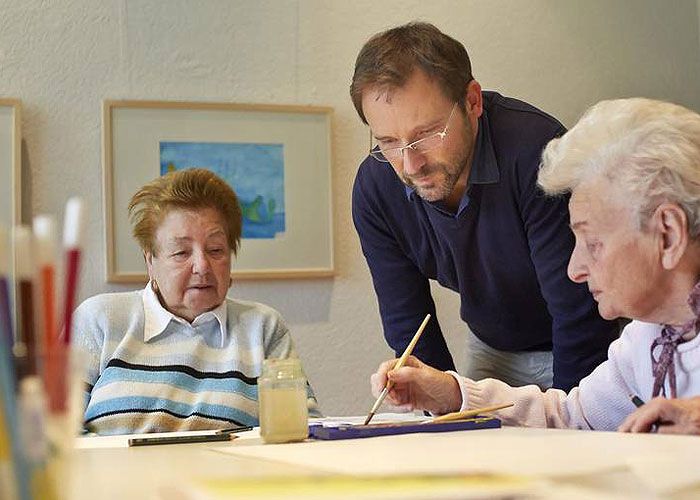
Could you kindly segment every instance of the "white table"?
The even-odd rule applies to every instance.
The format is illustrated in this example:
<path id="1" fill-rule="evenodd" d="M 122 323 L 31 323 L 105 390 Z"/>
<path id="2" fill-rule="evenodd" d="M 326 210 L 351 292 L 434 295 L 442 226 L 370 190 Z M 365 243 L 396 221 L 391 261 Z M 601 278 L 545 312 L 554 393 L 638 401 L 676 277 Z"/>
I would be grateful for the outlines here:
<path id="1" fill-rule="evenodd" d="M 331 442 L 310 442 L 282 445 L 263 445 L 256 431 L 246 432 L 230 443 L 183 444 L 126 448 L 126 438 L 82 438 L 81 445 L 96 444 L 104 447 L 76 450 L 73 458 L 71 499 L 165 498 L 164 489 L 168 498 L 198 478 L 261 478 L 281 475 L 300 476 L 374 471 L 400 473 L 439 472 L 473 472 L 481 465 L 500 473 L 518 472 L 536 476 L 543 470 L 548 471 L 548 480 L 554 488 L 543 497 L 614 498 L 700 498 L 700 437 L 682 436 L 642 435 L 543 429 L 505 428 L 499 429 L 433 434 L 417 434 Z M 690 473 L 697 480 L 690 487 L 670 492 L 662 482 L 670 482 L 678 471 Z"/>

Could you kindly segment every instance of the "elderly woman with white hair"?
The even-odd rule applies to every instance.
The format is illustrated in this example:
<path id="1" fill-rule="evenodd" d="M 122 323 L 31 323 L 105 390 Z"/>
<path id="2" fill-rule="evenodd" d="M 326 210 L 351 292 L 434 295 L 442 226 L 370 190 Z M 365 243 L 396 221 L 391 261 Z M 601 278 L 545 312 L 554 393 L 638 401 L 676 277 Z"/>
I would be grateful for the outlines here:
<path id="1" fill-rule="evenodd" d="M 388 400 L 397 405 L 442 413 L 513 401 L 515 406 L 495 413 L 508 425 L 647 432 L 658 427 L 659 432 L 700 433 L 700 280 L 700 115 L 678 105 L 638 98 L 600 102 L 591 108 L 567 134 L 550 142 L 544 152 L 538 182 L 548 195 L 570 194 L 570 224 L 577 241 L 567 271 L 574 282 L 587 283 L 604 319 L 624 317 L 633 319 L 609 348 L 608 358 L 568 394 L 555 388 L 543 392 L 535 385 L 514 388 L 493 378 L 475 381 L 451 372 L 436 371 L 412 356 L 405 367 L 393 371 L 394 360 L 384 362 L 372 377 L 373 392 L 378 393 L 389 378 L 394 384 Z M 636 410 L 631 395 L 650 401 Z"/>

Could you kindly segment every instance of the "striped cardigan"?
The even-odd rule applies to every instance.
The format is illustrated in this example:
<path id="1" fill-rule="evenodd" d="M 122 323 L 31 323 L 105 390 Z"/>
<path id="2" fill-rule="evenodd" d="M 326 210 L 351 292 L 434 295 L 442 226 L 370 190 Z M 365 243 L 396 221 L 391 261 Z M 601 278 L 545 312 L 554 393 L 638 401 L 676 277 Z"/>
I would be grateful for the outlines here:
<path id="1" fill-rule="evenodd" d="M 98 435 L 226 428 L 235 425 L 258 425 L 258 398 L 257 379 L 262 371 L 262 363 L 265 358 L 285 358 L 295 355 L 290 334 L 279 313 L 263 304 L 227 299 L 217 314 L 207 313 L 206 321 L 198 323 L 199 317 L 191 324 L 174 316 L 161 322 L 162 331 L 153 331 L 153 308 L 157 319 L 169 314 L 159 303 L 148 286 L 144 290 L 122 293 L 102 294 L 88 299 L 75 310 L 73 342 L 85 355 L 86 405 L 84 419 L 85 429 Z M 320 416 L 312 389 L 307 385 L 310 415 Z"/>

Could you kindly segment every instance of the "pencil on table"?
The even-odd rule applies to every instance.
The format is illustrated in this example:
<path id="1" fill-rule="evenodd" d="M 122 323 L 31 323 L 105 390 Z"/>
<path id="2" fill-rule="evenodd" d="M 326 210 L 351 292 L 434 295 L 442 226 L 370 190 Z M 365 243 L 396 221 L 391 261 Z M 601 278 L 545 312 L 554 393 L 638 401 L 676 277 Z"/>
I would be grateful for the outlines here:
<path id="1" fill-rule="evenodd" d="M 401 356 L 392 369 L 395 370 L 401 368 L 405 363 L 407 359 L 411 354 L 421 335 L 427 325 L 431 315 L 428 313 L 421 324 Z M 372 407 L 364 423 L 365 426 L 370 422 L 378 408 L 379 408 L 384 399 L 393 385 L 391 381 L 387 381 L 387 383 Z"/>

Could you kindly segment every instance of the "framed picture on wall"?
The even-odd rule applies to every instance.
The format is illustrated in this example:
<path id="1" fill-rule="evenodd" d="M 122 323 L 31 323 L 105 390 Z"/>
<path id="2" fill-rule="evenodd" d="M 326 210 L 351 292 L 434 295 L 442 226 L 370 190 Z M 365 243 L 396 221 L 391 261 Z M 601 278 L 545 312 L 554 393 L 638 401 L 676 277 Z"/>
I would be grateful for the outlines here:
<path id="1" fill-rule="evenodd" d="M 16 99 L 0 99 L 0 226 L 5 230 L 0 232 L 0 238 L 4 239 L 5 248 L 12 249 L 10 238 L 11 228 L 21 222 L 21 134 L 20 130 L 21 116 L 21 108 L 20 101 Z M 11 249 L 8 253 L 9 262 L 14 262 L 14 253 Z M 8 266 L 9 274 L 8 278 L 12 279 L 14 266 Z"/>
<path id="2" fill-rule="evenodd" d="M 142 185 L 170 171 L 196 167 L 211 170 L 228 182 L 238 195 L 243 214 L 243 228 L 240 251 L 232 263 L 232 276 L 237 279 L 326 277 L 334 275 L 331 178 L 331 107 L 152 101 L 126 101 L 106 100 L 103 105 L 103 164 L 107 261 L 107 281 L 115 283 L 139 283 L 148 280 L 141 250 L 132 235 L 127 209 L 130 198 Z"/>

